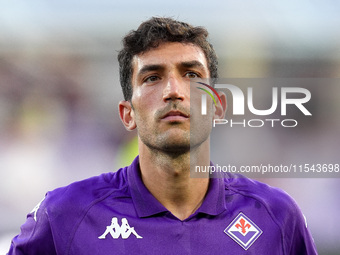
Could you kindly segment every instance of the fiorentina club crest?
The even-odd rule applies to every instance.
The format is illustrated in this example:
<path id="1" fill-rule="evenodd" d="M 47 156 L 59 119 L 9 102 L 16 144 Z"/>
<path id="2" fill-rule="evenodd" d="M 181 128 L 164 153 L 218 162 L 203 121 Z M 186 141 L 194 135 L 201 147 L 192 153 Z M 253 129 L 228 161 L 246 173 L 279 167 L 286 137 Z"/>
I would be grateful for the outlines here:
<path id="1" fill-rule="evenodd" d="M 262 233 L 262 230 L 253 222 L 246 216 L 241 212 L 238 215 L 229 225 L 224 231 L 224 232 L 240 245 L 243 249 L 247 250 L 255 241 Z"/>

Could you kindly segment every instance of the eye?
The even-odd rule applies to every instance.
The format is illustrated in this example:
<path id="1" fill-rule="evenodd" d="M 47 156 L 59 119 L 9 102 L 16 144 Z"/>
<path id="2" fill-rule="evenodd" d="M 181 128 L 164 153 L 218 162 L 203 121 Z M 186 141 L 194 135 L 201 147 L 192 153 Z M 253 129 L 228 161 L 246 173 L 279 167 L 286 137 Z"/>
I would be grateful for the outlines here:
<path id="1" fill-rule="evenodd" d="M 187 72 L 185 75 L 185 77 L 190 79 L 199 78 L 200 76 L 195 72 Z"/>
<path id="2" fill-rule="evenodd" d="M 158 81 L 160 78 L 159 77 L 155 75 L 153 75 L 146 77 L 143 81 L 143 83 L 150 83 Z"/>

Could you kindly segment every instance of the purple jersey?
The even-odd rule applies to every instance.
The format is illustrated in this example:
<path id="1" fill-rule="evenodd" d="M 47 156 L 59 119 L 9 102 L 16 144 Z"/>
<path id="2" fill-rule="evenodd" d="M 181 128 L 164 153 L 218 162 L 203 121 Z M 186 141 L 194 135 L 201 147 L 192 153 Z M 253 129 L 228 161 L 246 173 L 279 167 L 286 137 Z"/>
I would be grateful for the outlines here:
<path id="1" fill-rule="evenodd" d="M 171 214 L 146 188 L 141 180 L 138 156 L 132 164 L 113 173 L 104 174 L 49 192 L 41 203 L 29 214 L 26 222 L 21 228 L 21 233 L 13 239 L 9 254 L 54 255 L 137 254 L 231 254 L 292 255 L 317 254 L 312 238 L 306 226 L 304 218 L 295 202 L 285 193 L 280 190 L 247 178 L 211 179 L 206 197 L 199 209 L 185 220 L 180 220 Z"/>

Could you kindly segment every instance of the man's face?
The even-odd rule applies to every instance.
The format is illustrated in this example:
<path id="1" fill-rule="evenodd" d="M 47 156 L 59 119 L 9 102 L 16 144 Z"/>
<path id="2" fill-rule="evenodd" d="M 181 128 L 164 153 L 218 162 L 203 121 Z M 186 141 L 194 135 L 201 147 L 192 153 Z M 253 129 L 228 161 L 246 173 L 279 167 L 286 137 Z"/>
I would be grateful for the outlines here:
<path id="1" fill-rule="evenodd" d="M 174 42 L 170 42 L 161 44 L 156 48 L 135 56 L 133 59 L 133 72 L 132 79 L 133 93 L 131 101 L 132 105 L 132 110 L 131 115 L 135 122 L 141 141 L 150 148 L 171 152 L 184 152 L 190 150 L 190 123 L 194 124 L 195 116 L 198 118 L 200 107 L 196 107 L 197 114 L 190 109 L 190 78 L 209 78 L 209 72 L 206 57 L 200 48 L 192 44 L 185 44 Z M 202 128 L 204 134 L 200 134 L 201 143 L 209 136 L 210 130 Z"/>

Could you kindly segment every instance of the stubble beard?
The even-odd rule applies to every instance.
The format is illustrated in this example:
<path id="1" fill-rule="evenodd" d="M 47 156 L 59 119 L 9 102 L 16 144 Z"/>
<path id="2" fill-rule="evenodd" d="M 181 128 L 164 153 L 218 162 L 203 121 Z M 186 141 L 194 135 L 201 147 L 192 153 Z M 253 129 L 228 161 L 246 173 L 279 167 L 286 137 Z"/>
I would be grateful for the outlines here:
<path id="1" fill-rule="evenodd" d="M 148 123 L 140 119 L 139 123 L 142 123 L 142 127 L 138 130 L 138 134 L 142 142 L 148 147 L 151 152 L 158 154 L 167 154 L 173 157 L 177 157 L 190 152 L 190 127 L 186 130 L 181 127 L 182 123 L 171 123 L 168 130 L 163 131 L 159 131 L 153 127 L 148 125 Z M 157 121 L 161 119 L 166 113 L 172 110 L 177 110 L 182 112 L 183 114 L 190 115 L 190 109 L 185 107 L 179 103 L 175 101 L 171 101 L 164 107 L 156 111 L 153 117 Z M 178 129 L 177 131 L 174 129 Z M 151 129 L 153 132 L 151 133 Z"/>
<path id="2" fill-rule="evenodd" d="M 157 155 L 164 154 L 169 156 L 173 158 L 176 158 L 186 154 L 190 153 L 190 130 L 186 131 L 182 131 L 184 133 L 176 135 L 176 139 L 166 132 L 162 134 L 153 134 L 145 135 L 139 134 L 141 140 L 148 148 L 152 152 Z"/>
<path id="3" fill-rule="evenodd" d="M 204 127 L 197 125 L 191 129 L 190 127 L 191 123 L 186 130 L 181 128 L 181 123 L 172 123 L 168 130 L 160 132 L 154 128 L 150 127 L 147 122 L 143 121 L 140 119 L 139 123 L 143 123 L 142 127 L 138 131 L 138 135 L 140 139 L 154 155 L 160 156 L 161 154 L 169 156 L 172 158 L 176 158 L 184 156 L 190 155 L 190 151 L 195 151 L 200 145 L 206 141 L 209 135 L 205 134 L 211 132 L 211 127 L 209 128 L 205 126 Z M 162 109 L 158 110 L 155 114 L 154 119 L 160 119 L 160 117 L 171 110 L 178 110 L 190 116 L 190 110 L 175 102 L 170 102 L 167 106 Z M 200 123 L 207 123 L 202 121 L 202 116 L 199 116 Z M 208 121 L 209 117 L 207 115 L 204 120 L 204 121 Z M 190 122 L 193 121 L 192 116 L 190 118 Z M 151 134 L 150 130 L 155 130 Z M 176 132 L 175 129 L 179 129 Z"/>

